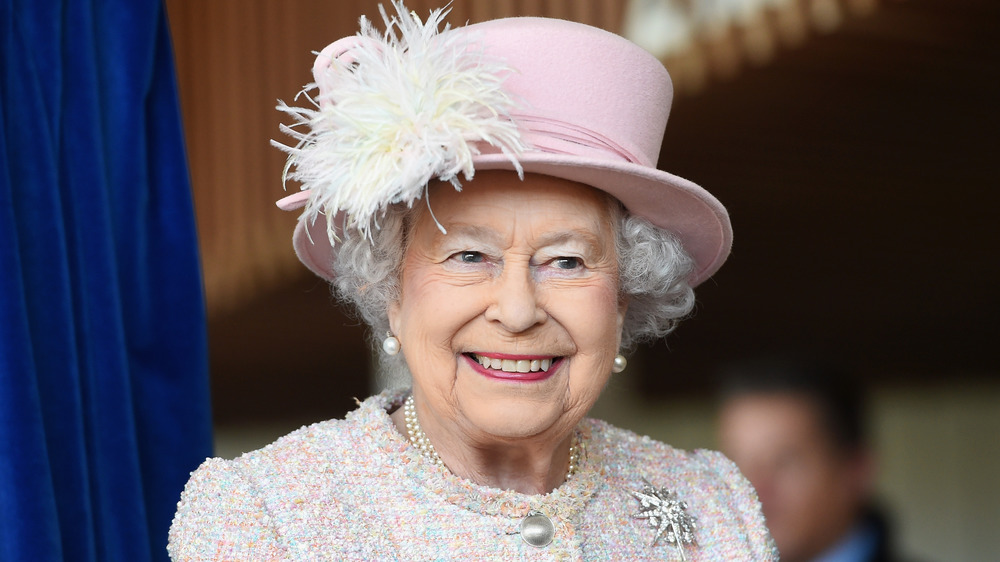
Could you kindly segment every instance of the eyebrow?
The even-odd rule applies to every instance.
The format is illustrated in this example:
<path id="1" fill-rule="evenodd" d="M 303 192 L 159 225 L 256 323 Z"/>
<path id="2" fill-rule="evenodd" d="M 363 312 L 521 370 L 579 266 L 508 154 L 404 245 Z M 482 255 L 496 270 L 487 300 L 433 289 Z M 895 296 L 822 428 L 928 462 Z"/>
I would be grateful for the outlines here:
<path id="1" fill-rule="evenodd" d="M 485 226 L 467 223 L 453 223 L 448 226 L 448 234 L 445 236 L 439 236 L 436 246 L 452 241 L 456 238 L 470 238 L 478 240 L 484 240 L 490 243 L 497 244 L 501 241 L 501 237 L 500 233 L 493 229 Z"/>
<path id="2" fill-rule="evenodd" d="M 581 229 L 568 229 L 545 234 L 538 239 L 538 245 L 542 247 L 574 240 L 582 239 L 586 243 L 600 248 L 600 238 L 592 233 Z M 499 232 L 489 227 L 467 223 L 457 223 L 448 226 L 448 236 L 463 237 L 468 237 L 485 240 L 492 243 L 499 243 L 502 237 Z"/>
<path id="3" fill-rule="evenodd" d="M 581 240 L 595 249 L 601 248 L 600 238 L 592 233 L 587 231 L 576 229 L 571 229 L 562 231 L 552 232 L 539 238 L 539 247 L 544 247 L 548 246 L 576 240 Z"/>

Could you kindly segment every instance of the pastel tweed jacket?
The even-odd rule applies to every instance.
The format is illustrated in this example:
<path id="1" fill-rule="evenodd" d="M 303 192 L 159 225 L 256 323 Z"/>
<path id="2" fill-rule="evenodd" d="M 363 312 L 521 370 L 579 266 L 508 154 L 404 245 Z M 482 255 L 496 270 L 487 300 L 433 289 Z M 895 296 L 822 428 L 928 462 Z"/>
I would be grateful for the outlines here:
<path id="1" fill-rule="evenodd" d="M 732 463 L 719 453 L 704 451 L 686 452 L 590 418 L 580 424 L 584 453 L 577 473 L 547 495 L 530 495 L 480 486 L 462 479 L 428 461 L 394 427 L 386 411 L 399 404 L 406 393 L 396 391 L 369 398 L 343 420 L 327 421 L 300 429 L 262 449 L 233 460 L 209 459 L 193 474 L 181 498 L 170 533 L 169 550 L 172 560 L 681 560 L 678 548 L 662 536 L 654 543 L 657 532 L 648 519 L 634 517 L 642 508 L 632 493 L 648 484 L 675 492 L 696 521 L 695 544 L 685 545 L 682 553 L 691 561 L 766 561 L 778 560 L 754 491 Z M 554 540 L 546 547 L 529 546 L 518 534 L 520 521 L 534 510 L 546 515 L 555 525 Z"/>

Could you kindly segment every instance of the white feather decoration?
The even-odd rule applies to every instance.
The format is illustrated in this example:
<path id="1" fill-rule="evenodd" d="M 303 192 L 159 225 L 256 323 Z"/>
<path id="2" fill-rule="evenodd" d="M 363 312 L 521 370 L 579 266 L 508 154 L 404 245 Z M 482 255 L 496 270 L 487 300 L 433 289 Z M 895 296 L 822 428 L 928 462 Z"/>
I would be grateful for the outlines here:
<path id="1" fill-rule="evenodd" d="M 502 88 L 504 79 L 513 69 L 487 57 L 470 32 L 457 32 L 446 25 L 441 32 L 437 30 L 449 10 L 433 10 L 424 24 L 398 0 L 392 1 L 398 15 L 391 17 L 379 6 L 387 31 L 380 35 L 365 16 L 360 19 L 361 29 L 346 56 L 331 59 L 329 67 L 301 92 L 314 106 L 302 109 L 279 102 L 278 109 L 294 117 L 295 123 L 281 129 L 298 141 L 295 148 L 271 141 L 289 155 L 283 178 L 299 181 L 310 193 L 303 217 L 312 224 L 320 214 L 326 214 L 331 244 L 338 238 L 332 220 L 337 212 L 345 212 L 344 229 L 355 228 L 368 237 L 389 204 L 404 203 L 410 206 L 426 192 L 428 182 L 436 177 L 461 189 L 460 174 L 468 181 L 474 177 L 473 157 L 480 153 L 477 142 L 487 142 L 508 157 L 519 174 L 524 175 L 516 157 L 525 149 L 517 128 L 509 116 L 516 103 Z M 319 88 L 319 94 L 314 100 L 307 92 Z"/>

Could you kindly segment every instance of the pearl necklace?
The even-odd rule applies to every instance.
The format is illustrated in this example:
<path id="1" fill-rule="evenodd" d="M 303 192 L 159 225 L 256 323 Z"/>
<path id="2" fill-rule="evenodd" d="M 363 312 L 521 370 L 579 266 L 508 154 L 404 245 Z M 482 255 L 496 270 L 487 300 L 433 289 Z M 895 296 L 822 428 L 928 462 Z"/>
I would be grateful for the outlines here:
<path id="1" fill-rule="evenodd" d="M 416 412 L 414 396 L 410 394 L 404 402 L 404 414 L 405 424 L 410 441 L 415 445 L 426 458 L 441 468 L 447 468 L 422 429 Z M 575 474 L 578 470 L 582 445 L 580 441 L 578 432 L 574 430 L 569 452 L 569 462 L 566 476 L 567 480 Z"/>

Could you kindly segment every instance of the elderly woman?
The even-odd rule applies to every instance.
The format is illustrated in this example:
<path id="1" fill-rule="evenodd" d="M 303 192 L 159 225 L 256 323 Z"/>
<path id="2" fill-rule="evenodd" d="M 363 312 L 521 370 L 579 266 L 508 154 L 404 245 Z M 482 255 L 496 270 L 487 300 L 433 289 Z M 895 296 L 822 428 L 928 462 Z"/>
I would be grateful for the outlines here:
<path id="1" fill-rule="evenodd" d="M 306 560 L 576 559 L 599 560 L 773 560 L 775 556 L 755 494 L 733 464 L 716 452 L 686 452 L 585 417 L 611 376 L 627 367 L 621 352 L 637 342 L 662 337 L 693 305 L 692 287 L 716 271 L 729 251 L 730 227 L 724 208 L 704 189 L 654 167 L 673 95 L 668 74 L 655 58 L 618 36 L 561 19 L 513 18 L 440 31 L 440 10 L 422 22 L 399 4 L 381 36 L 363 19 L 360 35 L 340 40 L 319 54 L 314 70 L 317 92 L 312 109 L 278 106 L 295 117 L 288 175 L 304 187 L 278 206 L 304 210 L 293 239 L 297 253 L 310 269 L 332 282 L 338 297 L 356 306 L 382 346 L 383 370 L 407 373 L 413 388 L 374 395 L 344 419 L 317 423 L 232 461 L 209 459 L 193 474 L 179 505 L 169 540 L 173 559 Z"/>

